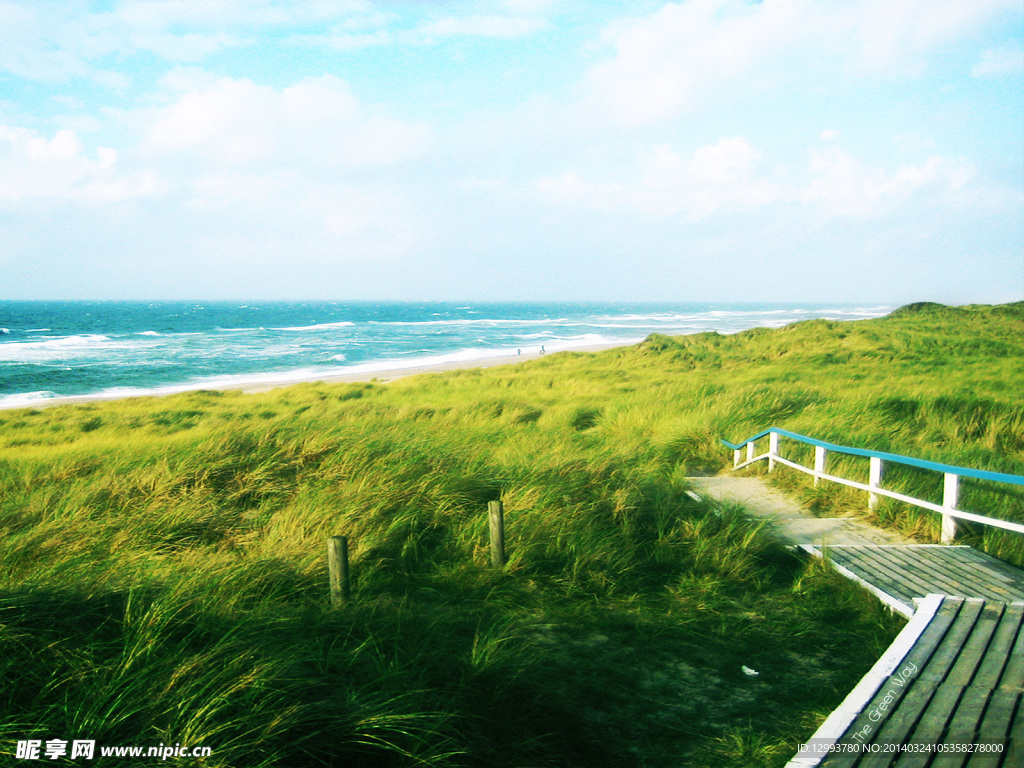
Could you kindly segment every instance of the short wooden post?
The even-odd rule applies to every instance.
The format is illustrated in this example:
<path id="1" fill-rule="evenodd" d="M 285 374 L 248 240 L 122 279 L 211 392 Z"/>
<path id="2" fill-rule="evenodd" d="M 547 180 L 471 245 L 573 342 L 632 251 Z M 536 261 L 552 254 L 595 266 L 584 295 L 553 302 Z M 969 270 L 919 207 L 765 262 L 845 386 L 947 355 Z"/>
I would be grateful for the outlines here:
<path id="1" fill-rule="evenodd" d="M 882 460 L 878 457 L 870 457 L 869 486 L 873 488 L 879 488 L 881 485 L 883 466 Z M 879 498 L 878 494 L 873 493 L 869 493 L 869 509 L 874 510 L 878 504 Z"/>
<path id="2" fill-rule="evenodd" d="M 752 440 L 747 443 L 747 462 L 751 461 L 755 458 L 756 452 L 756 441 Z"/>
<path id="3" fill-rule="evenodd" d="M 734 449 L 733 454 L 734 464 L 734 468 L 738 467 L 742 461 L 742 457 L 741 459 L 742 454 L 740 449 Z"/>
<path id="4" fill-rule="evenodd" d="M 491 563 L 494 568 L 502 568 L 505 564 L 505 542 L 503 512 L 503 505 L 501 501 L 492 501 L 488 503 Z"/>
<path id="5" fill-rule="evenodd" d="M 817 486 L 825 472 L 826 468 L 826 463 L 827 449 L 822 446 L 815 446 L 814 479 L 814 485 Z"/>
<path id="6" fill-rule="evenodd" d="M 944 509 L 955 510 L 958 504 L 959 490 L 959 476 L 953 473 L 944 473 L 944 488 L 942 505 Z M 957 531 L 957 519 L 950 515 L 942 514 L 941 535 L 940 540 L 942 544 L 950 544 L 954 541 Z"/>
<path id="7" fill-rule="evenodd" d="M 328 541 L 328 559 L 331 602 L 334 608 L 349 600 L 350 596 L 350 579 L 348 549 L 348 540 L 346 536 L 333 536 Z"/>
<path id="8" fill-rule="evenodd" d="M 779 454 L 779 434 L 773 431 L 769 433 L 769 449 L 768 468 L 769 472 L 774 471 L 776 464 L 776 459 Z"/>

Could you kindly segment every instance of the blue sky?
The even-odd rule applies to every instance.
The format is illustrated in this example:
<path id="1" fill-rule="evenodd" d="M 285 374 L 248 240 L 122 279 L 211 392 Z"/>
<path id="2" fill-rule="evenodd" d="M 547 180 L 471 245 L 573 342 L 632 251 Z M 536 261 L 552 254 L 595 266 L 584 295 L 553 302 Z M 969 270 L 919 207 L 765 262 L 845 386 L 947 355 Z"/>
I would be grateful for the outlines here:
<path id="1" fill-rule="evenodd" d="M 807 301 L 991 303 L 1024 299 L 1024 4 L 1019 0 L 691 0 L 675 3 L 563 0 L 458 1 L 282 0 L 0 0 L 0 298 L 79 299 L 258 299 Z"/>

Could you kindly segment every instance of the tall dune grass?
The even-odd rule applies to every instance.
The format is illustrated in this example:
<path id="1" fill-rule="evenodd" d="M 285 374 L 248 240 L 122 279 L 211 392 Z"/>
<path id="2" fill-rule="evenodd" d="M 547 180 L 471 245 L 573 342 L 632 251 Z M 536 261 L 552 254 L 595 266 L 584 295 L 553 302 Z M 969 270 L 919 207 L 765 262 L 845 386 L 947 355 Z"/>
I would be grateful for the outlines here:
<path id="1" fill-rule="evenodd" d="M 408 378 L 388 384 L 304 384 L 264 394 L 199 393 L 0 413 L 0 754 L 25 738 L 94 739 L 105 745 L 179 743 L 213 748 L 203 766 L 779 766 L 884 649 L 900 624 L 857 588 L 792 554 L 737 510 L 694 502 L 685 477 L 725 467 L 730 455 L 717 443 L 775 425 L 838 442 L 1011 472 L 1024 473 L 1024 441 L 1017 388 L 1024 358 L 1021 305 L 990 308 L 915 308 L 878 321 L 805 323 L 729 336 L 653 337 L 635 347 L 592 355 L 565 353 L 511 367 Z M 352 539 L 354 599 L 334 611 L 328 604 L 324 541 L 339 533 Z M 499 498 L 505 503 L 510 561 L 503 571 L 488 567 L 486 503 Z M 1019 496 L 970 490 L 995 515 L 1022 518 Z M 935 523 L 883 504 L 878 517 L 931 534 Z M 804 487 L 818 505 L 863 505 L 864 499 Z M 1019 563 L 1020 543 L 986 535 L 980 543 Z"/>

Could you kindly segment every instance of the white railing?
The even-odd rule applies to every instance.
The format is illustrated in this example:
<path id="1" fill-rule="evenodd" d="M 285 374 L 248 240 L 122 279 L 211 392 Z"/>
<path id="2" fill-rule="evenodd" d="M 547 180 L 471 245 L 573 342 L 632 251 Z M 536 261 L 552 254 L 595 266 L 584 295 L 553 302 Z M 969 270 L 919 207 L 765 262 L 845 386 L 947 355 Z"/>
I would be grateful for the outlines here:
<path id="1" fill-rule="evenodd" d="M 958 509 L 960 478 L 966 477 L 1020 486 L 1024 486 L 1024 477 L 1014 475 L 954 466 L 892 454 L 832 444 L 785 430 L 773 427 L 736 444 L 722 440 L 734 453 L 734 470 L 762 460 L 767 460 L 769 471 L 773 471 L 778 463 L 813 476 L 815 486 L 823 479 L 869 492 L 869 508 L 875 508 L 881 495 L 940 513 L 942 517 L 941 540 L 944 544 L 952 542 L 956 534 L 958 518 L 1024 534 L 1024 524 L 994 518 Z M 941 505 L 883 488 L 882 481 L 885 461 L 943 473 L 943 499 Z M 833 452 L 869 458 L 869 481 L 867 484 L 826 473 L 827 454 Z M 782 436 L 815 446 L 814 467 L 808 467 L 781 456 L 779 450 L 779 441 Z M 756 441 L 766 436 L 770 439 L 767 453 L 756 455 Z M 746 445 L 746 460 L 742 455 Z"/>

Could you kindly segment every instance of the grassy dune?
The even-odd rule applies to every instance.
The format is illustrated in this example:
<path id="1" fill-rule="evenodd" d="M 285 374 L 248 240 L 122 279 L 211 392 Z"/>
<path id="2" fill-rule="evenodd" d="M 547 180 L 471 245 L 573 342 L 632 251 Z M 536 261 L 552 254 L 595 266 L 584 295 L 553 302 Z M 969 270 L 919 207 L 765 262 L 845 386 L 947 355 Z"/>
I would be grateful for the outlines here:
<path id="1" fill-rule="evenodd" d="M 686 496 L 688 473 L 715 471 L 730 460 L 718 437 L 741 438 L 772 425 L 847 444 L 1024 475 L 1024 417 L 1018 383 L 1024 379 L 1024 305 L 994 307 L 912 306 L 881 320 L 840 323 L 816 321 L 729 336 L 651 337 L 641 345 L 597 354 L 559 354 L 515 366 L 407 378 L 388 384 L 300 385 L 264 394 L 197 392 L 172 397 L 0 412 L 0 754 L 13 754 L 16 739 L 95 739 L 99 745 L 180 744 L 213 748 L 203 766 L 780 766 L 879 655 L 900 626 L 870 598 L 813 563 L 802 562 L 734 509 L 705 506 Z M 346 533 L 353 543 L 354 600 L 335 611 L 327 603 L 325 539 Z M 505 502 L 510 562 L 502 572 L 488 567 L 486 502 L 499 497 Z M 999 516 L 1024 520 L 1020 495 L 968 483 L 964 505 Z M 864 495 L 834 488 L 812 489 L 792 472 L 780 479 L 820 508 L 864 506 Z M 934 517 L 883 503 L 879 519 L 926 536 L 938 533 Z M 1022 562 L 1020 539 L 983 533 L 976 543 L 1011 561 Z M 894 480 L 928 495 L 931 480 L 909 474 Z"/>

